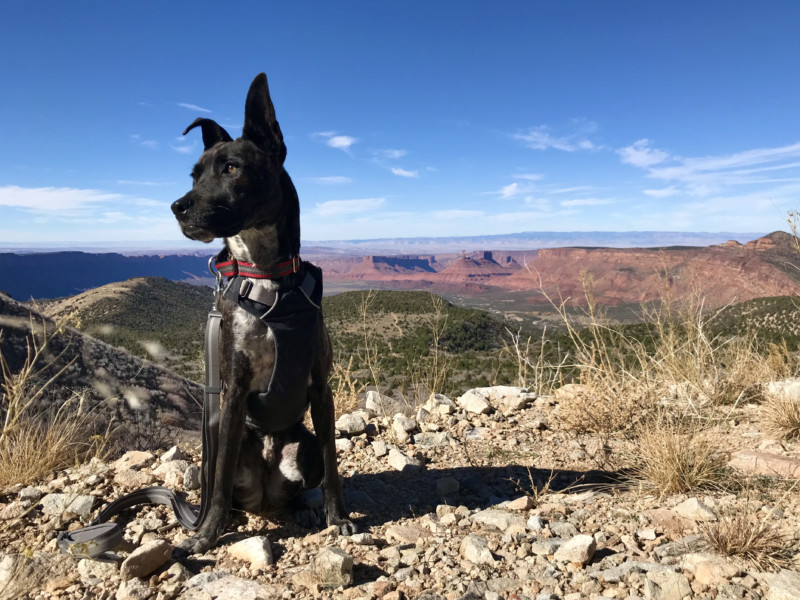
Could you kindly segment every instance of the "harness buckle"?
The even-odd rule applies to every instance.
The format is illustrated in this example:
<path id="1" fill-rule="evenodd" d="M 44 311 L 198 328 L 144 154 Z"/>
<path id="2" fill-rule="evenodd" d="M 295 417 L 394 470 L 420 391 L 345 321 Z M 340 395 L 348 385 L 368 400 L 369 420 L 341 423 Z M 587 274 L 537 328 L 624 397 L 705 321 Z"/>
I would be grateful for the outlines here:
<path id="1" fill-rule="evenodd" d="M 296 274 L 299 270 L 301 265 L 301 260 L 299 256 L 295 255 L 292 259 L 292 272 Z"/>
<path id="2" fill-rule="evenodd" d="M 223 276 L 221 272 L 215 271 L 214 266 L 215 261 L 217 257 L 216 255 L 209 257 L 208 265 L 208 269 L 211 274 L 215 277 L 216 281 L 214 292 L 214 301 L 212 306 L 212 310 L 217 310 L 217 301 L 223 291 Z"/>

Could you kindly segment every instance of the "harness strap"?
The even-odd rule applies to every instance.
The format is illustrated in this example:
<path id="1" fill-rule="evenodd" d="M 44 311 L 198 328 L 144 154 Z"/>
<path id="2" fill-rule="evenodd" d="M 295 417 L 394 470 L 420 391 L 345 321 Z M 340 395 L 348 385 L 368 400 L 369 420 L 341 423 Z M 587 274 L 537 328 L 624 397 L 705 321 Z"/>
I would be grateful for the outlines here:
<path id="1" fill-rule="evenodd" d="M 201 482 L 201 500 L 199 508 L 190 504 L 170 489 L 160 486 L 156 486 L 136 491 L 121 497 L 107 506 L 87 527 L 70 532 L 62 531 L 57 535 L 57 545 L 62 552 L 90 558 L 94 558 L 118 546 L 123 540 L 122 530 L 117 523 L 107 523 L 109 519 L 126 509 L 141 504 L 159 504 L 171 507 L 179 523 L 184 527 L 192 531 L 199 528 L 207 516 L 214 483 L 219 431 L 219 412 L 221 387 L 219 353 L 219 342 L 222 314 L 213 307 L 208 316 L 205 337 L 205 378 L 202 437 Z"/>

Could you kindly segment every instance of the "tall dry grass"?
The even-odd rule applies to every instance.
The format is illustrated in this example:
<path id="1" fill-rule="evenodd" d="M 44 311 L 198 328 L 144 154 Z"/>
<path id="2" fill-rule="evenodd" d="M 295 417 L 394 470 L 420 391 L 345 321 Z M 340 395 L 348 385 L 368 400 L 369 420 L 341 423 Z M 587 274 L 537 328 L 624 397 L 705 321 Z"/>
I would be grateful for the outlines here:
<path id="1" fill-rule="evenodd" d="M 20 369 L 13 373 L 4 356 L 0 352 L 0 372 L 2 376 L 0 387 L 0 415 L 2 422 L 0 433 L 0 488 L 17 483 L 30 483 L 45 476 L 54 470 L 65 468 L 105 453 L 110 433 L 88 409 L 85 393 L 76 392 L 65 402 L 56 408 L 46 408 L 43 401 L 47 392 L 74 361 L 68 361 L 60 368 L 56 367 L 63 358 L 63 353 L 54 357 L 48 356 L 49 345 L 58 328 L 48 334 L 46 321 L 39 325 L 31 321 L 32 333 L 27 340 L 26 357 Z"/>

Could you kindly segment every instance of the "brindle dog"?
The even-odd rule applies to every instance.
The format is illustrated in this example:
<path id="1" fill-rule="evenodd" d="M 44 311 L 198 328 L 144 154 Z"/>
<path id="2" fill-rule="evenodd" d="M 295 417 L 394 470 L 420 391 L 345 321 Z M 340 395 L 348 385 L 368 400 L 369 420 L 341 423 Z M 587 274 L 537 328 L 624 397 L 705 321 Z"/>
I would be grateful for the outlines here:
<path id="1" fill-rule="evenodd" d="M 212 547 L 223 533 L 232 507 L 255 513 L 272 513 L 287 506 L 304 490 L 323 484 L 323 508 L 328 525 L 337 525 L 343 534 L 353 534 L 356 529 L 344 509 L 334 441 L 334 406 L 328 380 L 332 360 L 330 341 L 319 310 L 315 338 L 311 344 L 310 371 L 303 382 L 316 436 L 298 421 L 279 431 L 266 432 L 248 415 L 248 403 L 269 387 L 276 358 L 276 343 L 271 328 L 235 303 L 223 298 L 219 306 L 224 318 L 219 352 L 223 385 L 220 414 L 219 446 L 209 514 L 194 536 L 179 544 L 178 555 L 201 553 Z M 265 73 L 254 78 L 247 95 L 242 136 L 234 140 L 221 126 L 209 119 L 197 118 L 184 133 L 201 126 L 204 151 L 192 171 L 193 189 L 171 205 L 184 236 L 206 242 L 222 237 L 231 259 L 269 268 L 289 263 L 300 270 L 272 279 L 248 279 L 257 292 L 268 296 L 288 292 L 301 286 L 306 270 L 315 268 L 299 262 L 300 232 L 298 195 L 284 165 L 286 149 L 268 89 Z"/>

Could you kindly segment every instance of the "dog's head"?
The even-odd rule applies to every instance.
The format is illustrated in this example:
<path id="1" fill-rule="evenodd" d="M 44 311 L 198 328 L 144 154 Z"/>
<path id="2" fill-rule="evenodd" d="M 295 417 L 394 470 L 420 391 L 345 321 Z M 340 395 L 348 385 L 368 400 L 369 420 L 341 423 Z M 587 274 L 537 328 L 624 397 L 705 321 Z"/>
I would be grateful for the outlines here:
<path id="1" fill-rule="evenodd" d="M 274 224 L 292 208 L 285 205 L 292 200 L 293 188 L 283 167 L 286 154 L 286 148 L 269 94 L 266 75 L 262 72 L 253 80 L 246 99 L 244 124 L 241 137 L 234 140 L 221 126 L 211 119 L 198 118 L 184 131 L 184 135 L 197 126 L 201 128 L 204 150 L 192 171 L 193 186 L 191 191 L 173 203 L 171 208 L 185 236 L 207 243 L 216 238 L 233 236 L 246 229 Z"/>

